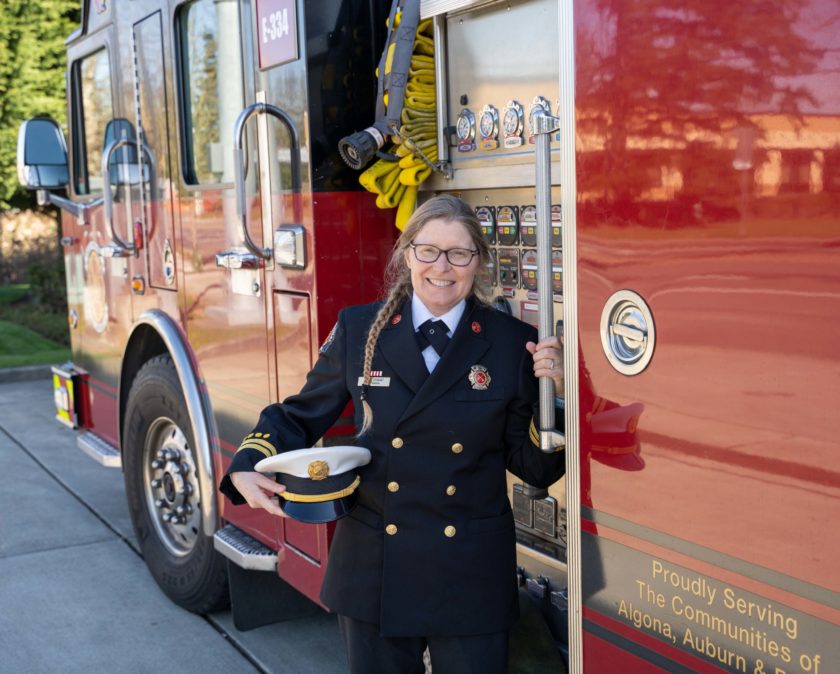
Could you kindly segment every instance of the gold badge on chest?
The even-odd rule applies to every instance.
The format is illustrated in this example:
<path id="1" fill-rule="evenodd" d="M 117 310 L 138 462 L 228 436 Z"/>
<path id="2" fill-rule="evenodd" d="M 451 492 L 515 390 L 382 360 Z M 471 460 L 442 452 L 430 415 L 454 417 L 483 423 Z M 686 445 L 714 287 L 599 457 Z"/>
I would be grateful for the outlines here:
<path id="1" fill-rule="evenodd" d="M 480 390 L 485 390 L 488 388 L 491 381 L 491 377 L 486 367 L 479 365 L 472 365 L 468 377 L 469 381 L 473 389 Z"/>

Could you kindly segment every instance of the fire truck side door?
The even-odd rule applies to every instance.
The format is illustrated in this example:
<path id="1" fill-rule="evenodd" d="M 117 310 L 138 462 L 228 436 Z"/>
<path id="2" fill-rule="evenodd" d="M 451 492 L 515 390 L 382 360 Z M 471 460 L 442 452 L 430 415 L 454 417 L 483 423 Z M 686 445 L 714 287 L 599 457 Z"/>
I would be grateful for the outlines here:
<path id="1" fill-rule="evenodd" d="M 183 310 L 190 342 L 206 382 L 217 425 L 221 452 L 216 474 L 222 475 L 245 434 L 252 428 L 263 408 L 275 399 L 270 385 L 269 344 L 266 307 L 270 295 L 265 286 L 265 266 L 246 247 L 245 231 L 256 246 L 265 247 L 260 228 L 261 212 L 255 131 L 251 122 L 237 139 L 243 152 L 234 157 L 234 132 L 237 118 L 246 106 L 252 65 L 248 47 L 248 31 L 239 28 L 248 24 L 247 7 L 234 0 L 195 0 L 180 4 L 175 13 L 176 53 L 179 76 L 179 110 L 181 141 L 181 167 L 184 195 L 180 200 L 184 303 Z M 223 498 L 219 503 L 223 517 L 268 544 L 275 545 L 278 525 L 275 518 L 262 511 L 232 507 Z M 236 160 L 241 160 L 242 180 L 238 191 Z"/>
<path id="2" fill-rule="evenodd" d="M 268 114 L 259 115 L 256 124 L 260 172 L 263 241 L 272 249 L 272 259 L 266 261 L 267 278 L 271 291 L 269 318 L 274 335 L 273 366 L 271 370 L 276 377 L 274 384 L 278 401 L 300 390 L 313 363 L 317 307 L 310 303 L 315 294 L 315 261 L 313 251 L 313 226 L 309 197 L 312 193 L 309 162 L 310 150 L 307 129 L 307 64 L 304 15 L 304 4 L 286 0 L 258 0 L 253 3 L 251 58 L 254 62 L 254 104 L 267 106 Z M 304 593 L 316 600 L 326 561 L 327 532 L 325 524 L 314 527 L 289 519 L 281 521 L 281 545 L 300 554 L 287 554 L 279 569 L 281 576 L 296 584 Z"/>

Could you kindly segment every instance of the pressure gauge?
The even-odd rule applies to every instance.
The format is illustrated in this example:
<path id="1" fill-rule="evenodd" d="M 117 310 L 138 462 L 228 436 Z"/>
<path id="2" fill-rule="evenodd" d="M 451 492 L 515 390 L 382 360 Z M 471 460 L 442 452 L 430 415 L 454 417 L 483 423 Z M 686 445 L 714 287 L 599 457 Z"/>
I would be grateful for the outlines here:
<path id="1" fill-rule="evenodd" d="M 458 151 L 463 152 L 473 151 L 475 148 L 476 122 L 475 116 L 469 109 L 465 108 L 459 114 L 456 125 L 456 132 L 458 140 Z"/>
<path id="2" fill-rule="evenodd" d="M 551 206 L 551 226 L 552 230 L 551 237 L 551 244 L 553 248 L 562 248 L 562 210 L 560 204 L 555 204 Z"/>
<path id="3" fill-rule="evenodd" d="M 504 148 L 513 148 L 521 146 L 523 142 L 521 135 L 524 127 L 524 109 L 521 104 L 514 100 L 509 100 L 504 111 L 502 124 L 505 137 L 504 142 Z"/>
<path id="4" fill-rule="evenodd" d="M 521 208 L 520 213 L 520 236 L 522 245 L 532 247 L 537 245 L 537 236 L 536 232 L 537 222 L 536 206 L 532 205 L 526 205 Z"/>
<path id="5" fill-rule="evenodd" d="M 517 245 L 519 238 L 519 207 L 506 205 L 504 206 L 499 206 L 496 211 L 496 216 L 497 238 L 499 245 L 506 246 Z"/>
<path id="6" fill-rule="evenodd" d="M 563 280 L 562 257 L 562 251 L 558 250 L 552 250 L 552 292 L 555 298 L 562 297 L 563 293 Z"/>
<path id="7" fill-rule="evenodd" d="M 522 286 L 528 290 L 536 291 L 538 286 L 537 275 L 537 251 L 532 249 L 522 250 L 521 267 L 521 274 Z"/>
<path id="8" fill-rule="evenodd" d="M 475 212 L 480 224 L 483 235 L 488 244 L 495 244 L 496 240 L 496 228 L 495 209 L 491 206 L 476 207 Z"/>
<path id="9" fill-rule="evenodd" d="M 492 150 L 498 148 L 499 119 L 498 110 L 491 104 L 483 106 L 479 120 L 479 131 L 481 139 L 480 146 L 481 150 Z"/>
<path id="10" fill-rule="evenodd" d="M 533 100 L 529 107 L 529 144 L 535 144 L 534 127 L 534 120 L 533 120 L 535 112 L 540 111 L 547 115 L 551 115 L 550 103 L 547 99 L 541 96 L 536 96 Z"/>

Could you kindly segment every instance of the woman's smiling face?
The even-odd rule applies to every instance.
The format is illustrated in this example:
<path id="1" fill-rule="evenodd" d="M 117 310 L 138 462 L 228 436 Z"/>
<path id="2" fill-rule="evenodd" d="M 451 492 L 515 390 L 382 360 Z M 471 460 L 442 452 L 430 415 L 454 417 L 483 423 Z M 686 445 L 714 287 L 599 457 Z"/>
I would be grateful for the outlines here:
<path id="1" fill-rule="evenodd" d="M 409 248 L 405 252 L 405 260 L 410 270 L 413 290 L 426 307 L 436 316 L 442 316 L 462 300 L 470 295 L 478 268 L 478 256 L 473 256 L 468 265 L 464 267 L 454 266 L 447 259 L 446 255 L 442 253 L 434 263 L 427 263 L 417 260 L 413 250 Z M 413 243 L 417 245 L 432 245 L 441 250 L 449 250 L 455 248 L 474 250 L 475 246 L 467 228 L 461 223 L 455 220 L 446 220 L 438 218 L 430 220 L 423 226 L 415 237 Z"/>

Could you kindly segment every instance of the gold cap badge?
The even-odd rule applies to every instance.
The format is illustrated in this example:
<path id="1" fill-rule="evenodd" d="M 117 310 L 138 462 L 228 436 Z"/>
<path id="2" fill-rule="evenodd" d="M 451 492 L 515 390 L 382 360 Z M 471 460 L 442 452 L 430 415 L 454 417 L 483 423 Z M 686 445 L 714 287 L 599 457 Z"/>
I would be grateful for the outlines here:
<path id="1" fill-rule="evenodd" d="M 318 460 L 309 463 L 307 470 L 309 477 L 313 480 L 322 480 L 329 476 L 329 466 L 327 462 Z"/>

